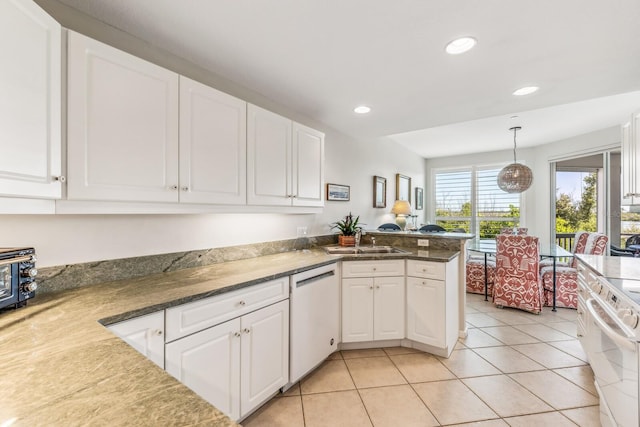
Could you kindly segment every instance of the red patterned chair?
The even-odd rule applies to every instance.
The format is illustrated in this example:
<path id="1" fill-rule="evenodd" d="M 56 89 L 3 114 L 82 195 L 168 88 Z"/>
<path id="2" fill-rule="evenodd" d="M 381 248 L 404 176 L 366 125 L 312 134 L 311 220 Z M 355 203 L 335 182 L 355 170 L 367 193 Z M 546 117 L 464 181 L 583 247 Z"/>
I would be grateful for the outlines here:
<path id="1" fill-rule="evenodd" d="M 577 258 L 574 257 L 569 265 L 556 265 L 556 307 L 577 308 Z M 606 252 L 608 240 L 608 236 L 598 233 L 580 232 L 576 234 L 574 249 L 573 254 L 581 254 L 604 255 Z M 541 275 L 544 291 L 545 305 L 549 306 L 553 305 L 553 265 L 541 267 Z"/>
<path id="2" fill-rule="evenodd" d="M 497 236 L 497 246 L 495 280 L 493 291 L 493 301 L 498 306 L 517 308 L 523 310 L 538 314 L 540 313 L 543 305 L 543 290 L 539 274 L 539 242 L 537 237 L 532 236 L 510 235 L 502 234 Z"/>
<path id="3" fill-rule="evenodd" d="M 524 227 L 519 227 L 515 228 L 511 227 L 506 227 L 501 229 L 500 234 L 508 234 L 513 235 L 511 234 L 523 235 L 527 235 L 528 233 L 528 228 Z"/>
<path id="4" fill-rule="evenodd" d="M 578 253 L 585 253 L 578 251 L 583 251 L 586 246 L 589 232 L 583 231 L 579 231 L 575 233 L 573 247 L 571 251 L 573 254 Z M 541 260 L 539 265 L 542 278 L 542 270 L 547 267 L 553 266 L 553 258 L 546 258 Z M 573 261 L 576 258 L 572 258 L 569 262 L 556 260 L 556 267 L 567 267 L 572 266 Z"/>
<path id="5" fill-rule="evenodd" d="M 466 292 L 470 293 L 483 294 L 485 293 L 485 266 L 484 255 L 481 257 L 468 257 L 466 261 Z M 493 287 L 495 270 L 496 265 L 495 261 L 492 257 L 487 260 L 487 283 L 488 295 L 492 295 L 492 291 Z"/>

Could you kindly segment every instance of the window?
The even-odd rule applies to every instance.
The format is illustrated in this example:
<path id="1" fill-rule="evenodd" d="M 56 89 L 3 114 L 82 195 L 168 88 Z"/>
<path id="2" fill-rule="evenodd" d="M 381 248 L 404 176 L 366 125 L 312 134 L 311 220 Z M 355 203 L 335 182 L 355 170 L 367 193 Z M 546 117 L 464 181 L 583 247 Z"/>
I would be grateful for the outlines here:
<path id="1" fill-rule="evenodd" d="M 519 226 L 520 220 L 520 195 L 503 192 L 497 185 L 497 176 L 501 168 L 491 167 L 482 168 L 474 167 L 458 170 L 434 170 L 435 222 L 448 230 L 456 228 L 461 228 L 482 238 L 491 238 L 498 234 L 502 228 Z"/>

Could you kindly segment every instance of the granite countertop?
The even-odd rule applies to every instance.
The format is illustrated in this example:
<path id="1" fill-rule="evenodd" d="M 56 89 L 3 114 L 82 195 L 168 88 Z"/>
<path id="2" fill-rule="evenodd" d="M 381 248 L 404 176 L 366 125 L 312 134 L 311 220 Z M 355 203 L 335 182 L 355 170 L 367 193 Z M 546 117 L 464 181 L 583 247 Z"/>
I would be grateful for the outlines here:
<path id="1" fill-rule="evenodd" d="M 604 256 L 577 254 L 576 257 L 584 263 L 589 268 L 605 277 L 625 279 L 640 279 L 640 258 L 613 256 Z"/>
<path id="2" fill-rule="evenodd" d="M 328 255 L 321 249 L 290 252 L 117 281 L 36 296 L 26 307 L 0 313 L 0 360 L 3 395 L 0 416 L 0 425 L 13 420 L 12 426 L 68 425 L 162 425 L 237 426 L 234 422 L 113 334 L 102 325 L 124 320 L 209 296 L 347 259 L 371 259 L 404 258 L 445 262 L 456 257 L 459 252 L 442 250 L 421 251 L 404 248 L 410 253 L 374 255 Z"/>

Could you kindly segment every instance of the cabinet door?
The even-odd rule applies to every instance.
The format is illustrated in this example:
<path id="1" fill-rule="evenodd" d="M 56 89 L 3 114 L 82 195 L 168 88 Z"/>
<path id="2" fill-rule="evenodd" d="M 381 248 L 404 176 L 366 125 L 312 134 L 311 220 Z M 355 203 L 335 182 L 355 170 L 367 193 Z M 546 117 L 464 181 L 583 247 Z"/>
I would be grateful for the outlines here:
<path id="1" fill-rule="evenodd" d="M 324 206 L 324 134 L 320 132 L 297 123 L 293 123 L 293 135 L 292 148 L 293 162 L 292 166 L 293 188 L 292 192 L 293 196 L 293 206 Z"/>
<path id="2" fill-rule="evenodd" d="M 107 326 L 111 331 L 159 366 L 164 369 L 164 311 L 143 316 Z"/>
<path id="3" fill-rule="evenodd" d="M 240 319 L 238 318 L 194 334 L 173 342 L 166 345 L 166 371 L 210 403 L 236 421 L 240 416 L 239 398 L 240 394 L 240 351 L 241 345 L 240 330 Z"/>
<path id="4" fill-rule="evenodd" d="M 192 203 L 239 204 L 246 204 L 246 102 L 180 75 L 180 201 Z"/>
<path id="5" fill-rule="evenodd" d="M 68 37 L 68 199 L 178 202 L 178 75 L 170 71 L 69 30 Z"/>
<path id="6" fill-rule="evenodd" d="M 441 347 L 445 347 L 445 293 L 444 282 L 430 279 L 426 279 L 407 277 L 407 338 L 426 344 Z"/>
<path id="7" fill-rule="evenodd" d="M 349 278 L 342 280 L 342 342 L 349 342 L 370 341 L 374 339 L 373 330 L 373 291 L 374 287 L 373 278 Z"/>
<path id="8" fill-rule="evenodd" d="M 404 277 L 384 277 L 374 279 L 374 335 L 374 340 L 397 339 L 405 338 L 405 294 Z"/>
<path id="9" fill-rule="evenodd" d="M 291 120 L 253 105 L 249 104 L 247 120 L 247 140 L 248 148 L 247 192 L 248 204 L 259 205 L 282 205 L 289 206 L 292 202 L 291 164 L 292 155 L 291 151 L 292 125 Z"/>
<path id="10" fill-rule="evenodd" d="M 3 59 L 0 76 L 0 195 L 46 198 L 61 198 L 61 184 L 53 178 L 61 174 L 61 26 L 31 0 L 2 0 L 0 4 L 0 49 Z"/>
<path id="11" fill-rule="evenodd" d="M 632 115 L 631 120 L 622 125 L 621 143 L 622 149 L 621 157 L 622 175 L 622 181 L 621 185 L 622 193 L 622 198 L 621 203 L 624 205 L 636 205 L 640 204 L 640 172 L 637 170 L 640 165 L 640 112 L 637 112 Z"/>
<path id="12" fill-rule="evenodd" d="M 634 161 L 634 154 L 632 121 L 628 121 L 622 125 L 621 132 L 621 158 L 622 180 L 621 184 L 622 194 L 622 198 L 621 203 L 624 205 L 630 205 L 632 202 L 633 185 L 635 172 L 633 167 Z"/>
<path id="13" fill-rule="evenodd" d="M 286 300 L 245 315 L 241 319 L 242 340 L 241 345 L 241 417 L 245 415 L 272 396 L 277 390 L 288 382 L 289 364 L 289 301 Z"/>

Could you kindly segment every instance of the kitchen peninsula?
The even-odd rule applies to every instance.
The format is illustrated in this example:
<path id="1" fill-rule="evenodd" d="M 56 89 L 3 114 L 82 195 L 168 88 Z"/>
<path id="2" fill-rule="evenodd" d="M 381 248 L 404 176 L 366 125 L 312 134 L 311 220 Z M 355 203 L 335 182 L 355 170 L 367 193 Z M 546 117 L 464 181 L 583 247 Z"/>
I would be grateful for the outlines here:
<path id="1" fill-rule="evenodd" d="M 0 317 L 0 361 L 7 398 L 4 402 L 1 422 L 14 421 L 13 425 L 68 425 L 89 419 L 98 424 L 124 424 L 133 419 L 140 425 L 236 425 L 233 421 L 112 334 L 103 324 L 112 323 L 163 310 L 173 306 L 258 284 L 266 281 L 340 261 L 348 258 L 329 255 L 319 247 L 311 250 L 295 251 L 151 275 L 38 295 L 27 307 L 2 313 Z M 420 254 L 417 248 L 405 248 L 409 253 L 361 256 L 357 254 L 350 259 L 369 260 L 384 257 L 445 262 L 457 258 L 458 251 L 430 248 L 429 253 Z"/>

